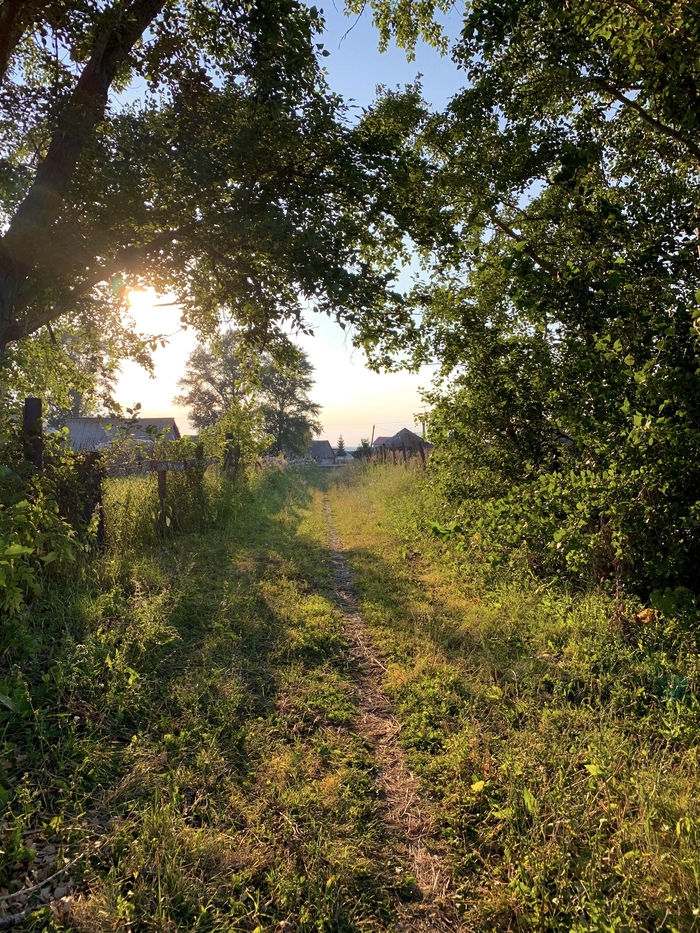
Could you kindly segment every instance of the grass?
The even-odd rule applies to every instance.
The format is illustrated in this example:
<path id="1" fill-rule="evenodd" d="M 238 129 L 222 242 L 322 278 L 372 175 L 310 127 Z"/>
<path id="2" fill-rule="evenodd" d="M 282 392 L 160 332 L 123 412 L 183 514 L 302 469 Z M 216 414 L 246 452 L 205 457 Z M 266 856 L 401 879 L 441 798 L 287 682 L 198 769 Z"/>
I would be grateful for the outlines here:
<path id="1" fill-rule="evenodd" d="M 700 926 L 700 800 L 697 789 L 700 726 L 698 618 L 691 601 L 673 620 L 658 619 L 632 633 L 611 625 L 612 602 L 600 593 L 568 593 L 525 575 L 493 570 L 475 548 L 441 541 L 430 533 L 430 521 L 440 517 L 440 507 L 420 473 L 367 467 L 331 492 L 334 518 L 358 577 L 362 610 L 377 644 L 390 661 L 386 684 L 402 725 L 402 740 L 410 761 L 436 806 L 450 850 L 468 930 L 627 931 L 690 931 Z"/>
<path id="2" fill-rule="evenodd" d="M 691 931 L 699 926 L 698 672 L 697 615 L 692 605 L 630 633 L 610 626 L 611 602 L 601 593 L 570 593 L 511 571 L 498 575 L 475 549 L 435 538 L 429 527 L 442 508 L 419 472 L 364 467 L 330 478 L 318 472 L 268 471 L 234 491 L 212 479 L 194 515 L 172 509 L 175 532 L 161 538 L 152 530 L 153 488 L 122 480 L 108 491 L 107 547 L 66 586 L 49 591 L 22 619 L 6 627 L 0 665 L 0 725 L 3 731 L 0 887 L 11 893 L 71 860 L 72 908 L 64 919 L 47 907 L 27 920 L 26 929 L 92 931 L 397 931 L 396 903 L 411 894 L 392 834 L 382 822 L 374 756 L 350 725 L 357 708 L 356 684 L 339 616 L 329 595 L 331 569 L 323 498 L 325 491 L 357 577 L 362 612 L 387 665 L 386 688 L 395 705 L 405 752 L 439 818 L 469 931 Z M 66 887 L 60 877 L 45 887 L 47 899 Z"/>
<path id="3" fill-rule="evenodd" d="M 365 745 L 347 726 L 357 704 L 338 615 L 328 598 L 329 570 L 326 524 L 318 503 L 323 478 L 286 471 L 254 477 L 216 527 L 138 548 L 133 524 L 122 530 L 130 546 L 114 541 L 88 579 L 48 595 L 25 622 L 37 651 L 5 651 L 5 687 L 16 709 L 3 709 L 6 803 L 1 883 L 16 890 L 35 863 L 53 849 L 58 859 L 80 857 L 70 872 L 76 896 L 69 927 L 78 931 L 137 930 L 391 930 L 396 868 L 378 812 L 372 759 Z M 33 929 L 59 929 L 62 923 L 47 908 L 29 921 Z M 121 492 L 133 503 L 140 492 L 128 485 Z"/>

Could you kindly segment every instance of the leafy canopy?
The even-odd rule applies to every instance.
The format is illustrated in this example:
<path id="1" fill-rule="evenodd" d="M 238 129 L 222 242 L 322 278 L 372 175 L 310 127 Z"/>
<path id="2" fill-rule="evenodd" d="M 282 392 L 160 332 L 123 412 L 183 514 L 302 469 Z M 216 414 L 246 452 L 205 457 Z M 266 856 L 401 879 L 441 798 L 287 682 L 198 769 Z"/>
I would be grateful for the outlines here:
<path id="1" fill-rule="evenodd" d="M 377 360 L 409 352 L 415 363 L 435 359 L 440 365 L 430 431 L 443 447 L 442 481 L 455 499 L 491 500 L 481 519 L 504 551 L 525 545 L 537 566 L 626 580 L 643 591 L 675 581 L 697 587 L 700 552 L 700 427 L 698 349 L 698 262 L 700 71 L 696 51 L 700 28 L 698 7 L 692 3 L 519 0 L 476 0 L 462 7 L 463 25 L 451 52 L 467 79 L 441 114 L 414 105 L 414 122 L 403 138 L 429 167 L 402 194 L 434 218 L 434 242 L 417 246 L 428 276 L 414 287 L 409 303 L 420 326 L 410 329 L 379 328 L 374 349 Z M 409 49 L 420 37 L 439 42 L 435 3 L 373 2 L 377 24 Z M 406 113 L 406 102 L 386 94 L 383 107 Z"/>
<path id="2" fill-rule="evenodd" d="M 27 388 L 22 379 L 33 353 L 43 361 L 33 369 L 39 392 L 52 391 L 50 356 L 60 356 L 60 331 L 99 333 L 106 361 L 132 356 L 147 364 L 148 337 L 140 341 L 123 320 L 128 289 L 149 285 L 181 302 L 184 322 L 211 336 L 222 320 L 235 320 L 259 346 L 272 346 L 286 320 L 303 328 L 303 311 L 309 308 L 354 321 L 393 301 L 386 288 L 390 275 L 385 263 L 368 261 L 380 232 L 391 239 L 402 235 L 392 216 L 397 206 L 384 198 L 385 179 L 402 166 L 395 133 L 379 119 L 371 129 L 348 126 L 344 104 L 327 89 L 317 56 L 326 54 L 318 40 L 323 23 L 319 11 L 292 0 L 247 3 L 209 0 L 109 0 L 18 4 L 5 0 L 0 23 L 0 360 L 16 395 Z M 75 378 L 75 369 L 65 365 L 61 378 Z"/>
<path id="3" fill-rule="evenodd" d="M 189 407 L 189 421 L 200 431 L 219 421 L 225 413 L 249 400 L 254 389 L 256 360 L 238 332 L 230 330 L 219 339 L 197 347 L 189 356 L 185 375 L 177 382 L 182 392 L 173 399 L 174 404 Z"/>
<path id="4" fill-rule="evenodd" d="M 266 431 L 273 439 L 271 452 L 278 454 L 304 455 L 314 434 L 319 434 L 322 429 L 318 417 L 322 408 L 310 398 L 309 393 L 313 386 L 313 367 L 304 351 L 295 347 L 290 347 L 286 357 L 279 361 L 267 355 L 262 362 L 259 374 L 259 398 Z"/>

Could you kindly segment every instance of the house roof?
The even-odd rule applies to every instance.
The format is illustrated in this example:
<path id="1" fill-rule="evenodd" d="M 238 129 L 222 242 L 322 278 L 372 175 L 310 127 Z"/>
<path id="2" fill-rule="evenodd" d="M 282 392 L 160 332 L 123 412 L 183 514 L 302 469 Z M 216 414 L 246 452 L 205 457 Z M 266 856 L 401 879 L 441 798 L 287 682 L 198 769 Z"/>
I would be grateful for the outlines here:
<path id="1" fill-rule="evenodd" d="M 130 437 L 138 441 L 151 442 L 155 439 L 146 428 L 154 428 L 166 440 L 179 439 L 181 435 L 174 418 L 142 418 L 134 422 L 120 422 L 117 418 L 91 417 L 68 418 L 64 424 L 68 428 L 70 444 L 74 451 L 95 450 L 105 447 L 114 439 L 121 424 L 126 429 Z"/>
<path id="2" fill-rule="evenodd" d="M 431 449 L 433 445 L 424 440 L 414 432 L 406 428 L 403 428 L 393 436 L 384 440 L 381 446 L 391 450 L 400 450 L 404 447 L 409 451 L 422 447 L 424 450 Z"/>
<path id="3" fill-rule="evenodd" d="M 386 441 L 390 440 L 390 436 L 381 436 L 374 439 L 372 447 L 373 446 L 375 447 L 384 445 Z"/>
<path id="4" fill-rule="evenodd" d="M 308 454 L 314 459 L 321 459 L 334 458 L 334 452 L 328 440 L 315 440 L 311 442 Z"/>

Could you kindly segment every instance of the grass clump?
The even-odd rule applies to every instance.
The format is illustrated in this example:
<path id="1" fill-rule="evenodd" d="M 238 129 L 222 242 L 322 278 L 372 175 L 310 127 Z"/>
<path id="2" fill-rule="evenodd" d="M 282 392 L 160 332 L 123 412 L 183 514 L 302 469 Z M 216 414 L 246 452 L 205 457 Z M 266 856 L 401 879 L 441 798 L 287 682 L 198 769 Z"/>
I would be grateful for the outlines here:
<path id="1" fill-rule="evenodd" d="M 700 902 L 700 804 L 696 794 L 700 722 L 698 616 L 690 597 L 668 619 L 658 614 L 645 624 L 615 624 L 615 603 L 599 591 L 573 592 L 513 570 L 494 570 L 473 544 L 433 533 L 442 507 L 420 472 L 367 467 L 337 482 L 331 493 L 334 516 L 358 577 L 362 611 L 389 664 L 386 684 L 402 727 L 401 737 L 409 759 L 436 805 L 451 851 L 467 927 L 474 930 L 591 931 L 687 931 L 698 927 Z"/>

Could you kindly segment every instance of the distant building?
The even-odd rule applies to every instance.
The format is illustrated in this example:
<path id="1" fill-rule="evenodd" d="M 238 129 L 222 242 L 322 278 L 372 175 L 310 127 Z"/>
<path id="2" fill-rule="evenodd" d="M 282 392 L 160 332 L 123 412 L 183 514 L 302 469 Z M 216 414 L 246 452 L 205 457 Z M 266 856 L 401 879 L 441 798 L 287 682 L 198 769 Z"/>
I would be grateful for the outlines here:
<path id="1" fill-rule="evenodd" d="M 100 450 L 110 445 L 120 431 L 132 441 L 152 446 L 158 438 L 165 440 L 181 439 L 181 434 L 174 418 L 141 418 L 135 422 L 103 417 L 79 417 L 66 419 L 65 425 L 69 430 L 69 444 L 75 452 Z"/>
<path id="2" fill-rule="evenodd" d="M 376 448 L 384 448 L 388 450 L 399 451 L 404 449 L 408 452 L 423 450 L 432 450 L 433 445 L 426 441 L 414 432 L 404 427 L 392 437 L 381 437 L 376 439 L 373 446 Z"/>
<path id="3" fill-rule="evenodd" d="M 335 454 L 328 440 L 316 440 L 311 442 L 307 455 L 316 462 L 319 466 L 331 466 L 335 464 Z"/>

